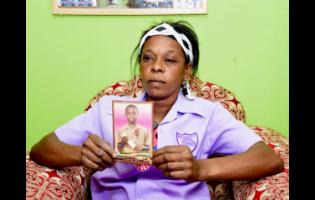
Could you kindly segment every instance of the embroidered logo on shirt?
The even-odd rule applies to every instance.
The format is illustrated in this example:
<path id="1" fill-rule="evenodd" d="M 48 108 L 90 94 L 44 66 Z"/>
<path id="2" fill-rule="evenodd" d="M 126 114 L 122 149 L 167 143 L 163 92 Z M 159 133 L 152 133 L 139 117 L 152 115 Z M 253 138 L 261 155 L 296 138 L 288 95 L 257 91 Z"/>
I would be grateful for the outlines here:
<path id="1" fill-rule="evenodd" d="M 181 134 L 181 133 L 176 132 L 177 143 L 180 145 L 184 145 L 190 147 L 191 151 L 194 151 L 198 144 L 198 137 L 197 133 L 191 133 L 193 134 L 185 133 Z"/>

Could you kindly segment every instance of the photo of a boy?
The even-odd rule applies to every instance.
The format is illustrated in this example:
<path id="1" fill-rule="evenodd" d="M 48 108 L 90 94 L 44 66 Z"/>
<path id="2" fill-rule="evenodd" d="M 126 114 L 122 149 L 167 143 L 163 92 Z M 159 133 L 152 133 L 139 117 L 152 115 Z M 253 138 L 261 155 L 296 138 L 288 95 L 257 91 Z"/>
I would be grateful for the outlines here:
<path id="1" fill-rule="evenodd" d="M 113 101 L 113 134 L 115 153 L 115 160 L 118 161 L 139 164 L 151 163 L 153 154 L 153 128 L 152 130 L 153 123 L 153 106 L 152 102 L 145 102 L 117 101 Z"/>
<path id="2" fill-rule="evenodd" d="M 126 106 L 125 111 L 125 116 L 127 119 L 127 124 L 118 129 L 116 135 L 117 133 L 117 137 L 118 143 L 117 143 L 119 151 L 125 154 L 132 153 L 137 153 L 143 151 L 145 151 L 149 149 L 150 142 L 149 137 L 149 131 L 138 123 L 139 110 L 138 109 L 135 105 L 131 104 L 130 104 Z"/>

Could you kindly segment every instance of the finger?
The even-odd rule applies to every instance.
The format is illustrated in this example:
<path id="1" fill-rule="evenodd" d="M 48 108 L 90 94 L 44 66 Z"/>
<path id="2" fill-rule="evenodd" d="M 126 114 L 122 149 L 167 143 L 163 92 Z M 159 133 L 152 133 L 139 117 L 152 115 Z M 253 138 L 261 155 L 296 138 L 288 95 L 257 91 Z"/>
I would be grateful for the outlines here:
<path id="1" fill-rule="evenodd" d="M 161 148 L 154 152 L 153 156 L 158 156 L 162 154 L 169 153 L 186 153 L 191 152 L 189 147 L 187 146 L 180 145 L 182 146 L 177 145 L 174 145 L 170 146 L 166 146 Z"/>
<path id="2" fill-rule="evenodd" d="M 107 153 L 108 151 L 108 155 L 113 155 L 114 153 L 114 149 L 112 148 L 110 143 L 106 141 L 104 141 L 102 140 L 101 146 Z"/>
<path id="3" fill-rule="evenodd" d="M 82 156 L 81 159 L 81 160 L 83 164 L 83 165 L 87 167 L 95 170 L 99 170 L 100 168 L 100 166 L 87 158 L 86 156 Z"/>
<path id="4" fill-rule="evenodd" d="M 106 151 L 104 151 L 102 147 L 97 146 L 97 139 L 95 141 L 95 138 L 100 138 L 97 135 L 94 139 L 92 136 L 91 139 L 86 141 L 85 144 L 92 152 L 101 158 L 106 162 L 111 164 L 112 162 L 113 164 L 112 154 L 110 154 Z M 104 140 L 103 142 L 105 142 Z"/>
<path id="5" fill-rule="evenodd" d="M 92 152 L 97 156 L 100 157 L 104 155 L 105 153 L 105 151 L 96 145 L 94 141 L 92 139 L 88 139 L 88 140 L 84 142 L 83 147 L 88 149 Z"/>
<path id="6" fill-rule="evenodd" d="M 96 155 L 95 154 L 95 153 L 90 150 L 89 147 L 86 147 L 82 149 L 82 156 L 83 156 L 92 161 L 93 163 L 100 164 L 102 163 L 102 159 L 100 158 Z"/>
<path id="7" fill-rule="evenodd" d="M 153 164 L 157 166 L 160 165 L 164 163 L 171 162 L 180 162 L 186 160 L 190 160 L 191 158 L 191 152 L 190 154 L 174 153 L 166 153 L 158 156 L 154 156 L 152 160 Z"/>
<path id="8" fill-rule="evenodd" d="M 188 170 L 182 170 L 178 171 L 167 171 L 162 174 L 165 174 L 163 175 L 172 179 L 178 179 L 191 180 L 189 179 L 191 176 L 191 172 Z"/>
<path id="9" fill-rule="evenodd" d="M 109 165 L 109 164 L 104 162 L 103 160 L 99 165 L 98 163 L 99 167 L 99 171 L 100 171 L 108 167 Z"/>
<path id="10" fill-rule="evenodd" d="M 169 171 L 165 171 L 163 172 L 164 176 L 171 178 L 170 176 L 170 172 Z"/>
<path id="11" fill-rule="evenodd" d="M 168 177 L 175 179 L 183 179 L 188 180 L 191 175 L 192 174 L 190 170 L 181 170 L 177 171 L 174 171 L 166 172 L 165 175 L 166 173 Z"/>
<path id="12" fill-rule="evenodd" d="M 117 152 L 114 152 L 112 155 L 113 158 L 116 158 L 117 156 Z"/>
<path id="13" fill-rule="evenodd" d="M 164 163 L 156 167 L 158 168 L 164 172 L 165 171 L 176 171 L 180 170 L 191 169 L 192 167 L 192 163 L 190 162 L 166 162 L 168 163 Z"/>
<path id="14" fill-rule="evenodd" d="M 110 155 L 106 153 L 104 155 L 100 157 L 104 162 L 110 165 L 112 165 L 114 162 L 114 153 L 111 155 Z"/>
<path id="15" fill-rule="evenodd" d="M 98 135 L 93 134 L 90 136 L 93 142 L 94 142 L 96 146 L 102 149 L 110 155 L 112 155 L 114 152 L 114 150 L 108 142 L 101 139 Z"/>

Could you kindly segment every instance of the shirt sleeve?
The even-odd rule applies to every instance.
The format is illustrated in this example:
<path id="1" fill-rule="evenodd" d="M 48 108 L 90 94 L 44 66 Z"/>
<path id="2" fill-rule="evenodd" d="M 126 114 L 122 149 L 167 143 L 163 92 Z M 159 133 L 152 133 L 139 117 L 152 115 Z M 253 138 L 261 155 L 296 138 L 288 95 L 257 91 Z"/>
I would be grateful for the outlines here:
<path id="1" fill-rule="evenodd" d="M 208 132 L 211 136 L 213 142 L 211 149 L 210 154 L 216 153 L 228 155 L 237 154 L 244 152 L 250 148 L 254 144 L 259 141 L 263 140 L 254 132 L 241 121 L 237 120 L 229 111 L 225 109 L 221 103 L 217 103 L 217 106 L 215 106 L 214 111 L 211 117 L 208 128 Z"/>
<path id="2" fill-rule="evenodd" d="M 77 116 L 68 122 L 61 126 L 55 130 L 55 134 L 59 140 L 60 140 L 65 143 L 73 145 L 77 145 L 81 146 L 88 137 L 90 134 L 94 134 L 98 135 L 102 138 L 102 131 L 100 118 L 100 114 L 99 103 L 97 103 L 87 111 Z"/>

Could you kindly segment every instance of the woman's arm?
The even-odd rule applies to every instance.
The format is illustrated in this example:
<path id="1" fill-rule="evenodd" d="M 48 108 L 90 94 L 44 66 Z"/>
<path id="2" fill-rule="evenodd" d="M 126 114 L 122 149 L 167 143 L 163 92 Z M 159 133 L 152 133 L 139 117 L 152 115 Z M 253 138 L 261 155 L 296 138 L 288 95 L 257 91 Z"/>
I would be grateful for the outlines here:
<path id="1" fill-rule="evenodd" d="M 204 160 L 197 160 L 199 167 L 199 180 L 252 180 L 256 179 L 280 172 L 284 169 L 284 164 L 280 157 L 262 141 L 260 141 L 251 146 L 246 152 L 237 155 L 233 155 L 222 157 L 218 157 L 210 159 Z"/>
<path id="2" fill-rule="evenodd" d="M 57 168 L 69 166 L 80 165 L 82 164 L 81 159 L 81 155 L 82 147 L 80 146 L 71 145 L 61 142 L 54 133 L 51 133 L 47 135 L 36 144 L 32 147 L 30 154 L 30 158 L 40 164 L 50 167 Z"/>
<path id="3" fill-rule="evenodd" d="M 98 136 L 94 134 L 89 135 L 88 139 L 84 142 L 82 146 L 71 145 L 64 143 L 58 139 L 54 133 L 50 133 L 35 145 L 33 146 L 30 154 L 30 158 L 38 163 L 49 167 L 58 168 L 79 165 L 83 165 L 92 169 L 97 170 L 102 170 L 108 166 L 112 165 L 114 161 L 113 156 L 114 151 L 108 142 L 104 141 Z"/>
<path id="4" fill-rule="evenodd" d="M 236 155 L 200 160 L 196 160 L 191 153 L 190 149 L 185 146 L 168 146 L 160 149 L 154 153 L 153 164 L 163 171 L 163 173 L 171 178 L 179 179 L 183 179 L 191 181 L 224 180 L 251 180 L 256 179 L 282 171 L 284 167 L 283 161 L 263 142 L 257 142 L 249 148 L 246 152 Z"/>

